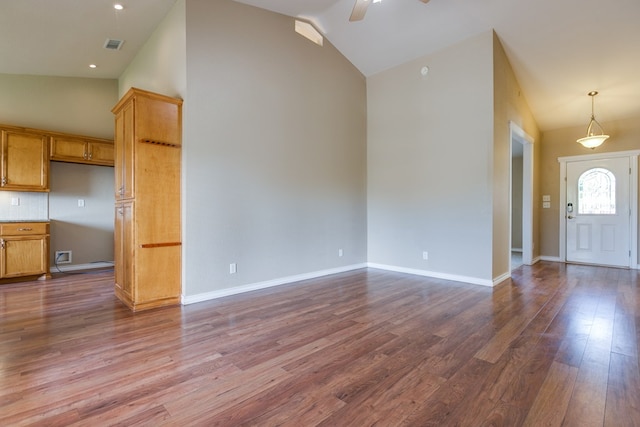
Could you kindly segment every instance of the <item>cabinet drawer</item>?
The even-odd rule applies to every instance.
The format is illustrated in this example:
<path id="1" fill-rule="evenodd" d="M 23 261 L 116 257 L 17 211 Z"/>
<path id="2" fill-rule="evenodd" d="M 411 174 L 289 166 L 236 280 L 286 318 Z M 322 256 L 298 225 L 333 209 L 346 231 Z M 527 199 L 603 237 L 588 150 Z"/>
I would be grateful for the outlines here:
<path id="1" fill-rule="evenodd" d="M 25 222 L 23 223 L 4 223 L 0 224 L 0 235 L 5 236 L 33 235 L 40 235 L 49 234 L 49 223 L 35 223 Z"/>

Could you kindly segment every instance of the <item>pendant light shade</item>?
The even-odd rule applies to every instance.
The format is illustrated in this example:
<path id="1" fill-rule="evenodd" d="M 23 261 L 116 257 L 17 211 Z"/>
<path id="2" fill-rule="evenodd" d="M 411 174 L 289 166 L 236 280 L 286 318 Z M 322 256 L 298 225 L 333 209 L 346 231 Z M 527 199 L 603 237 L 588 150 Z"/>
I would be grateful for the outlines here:
<path id="1" fill-rule="evenodd" d="M 586 136 L 577 140 L 577 142 L 583 145 L 584 147 L 593 149 L 601 145 L 605 140 L 609 138 L 609 135 L 605 135 L 602 127 L 599 122 L 595 119 L 594 110 L 594 97 L 599 93 L 596 91 L 588 92 L 588 96 L 590 96 L 592 101 L 592 110 L 591 119 L 588 126 Z"/>

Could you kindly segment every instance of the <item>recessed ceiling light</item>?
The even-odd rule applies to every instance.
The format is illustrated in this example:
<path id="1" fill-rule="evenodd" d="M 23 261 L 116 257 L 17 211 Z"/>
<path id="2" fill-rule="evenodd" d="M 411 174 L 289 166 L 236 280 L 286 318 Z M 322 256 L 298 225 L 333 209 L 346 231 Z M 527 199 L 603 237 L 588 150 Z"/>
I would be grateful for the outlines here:
<path id="1" fill-rule="evenodd" d="M 91 64 L 90 63 L 89 68 L 93 69 L 97 68 L 97 65 L 95 64 Z"/>
<path id="2" fill-rule="evenodd" d="M 114 9 L 119 10 L 123 10 L 124 8 L 125 7 L 121 4 L 114 4 Z"/>

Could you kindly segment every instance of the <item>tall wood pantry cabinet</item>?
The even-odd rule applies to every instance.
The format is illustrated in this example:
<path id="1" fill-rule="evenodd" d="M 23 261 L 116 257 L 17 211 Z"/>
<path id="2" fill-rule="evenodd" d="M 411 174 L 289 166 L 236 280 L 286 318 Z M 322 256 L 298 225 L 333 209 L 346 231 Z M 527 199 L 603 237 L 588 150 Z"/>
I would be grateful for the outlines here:
<path id="1" fill-rule="evenodd" d="M 181 204 L 180 186 L 182 117 L 182 100 L 138 89 L 132 87 L 111 111 L 115 114 L 115 210 L 115 294 L 120 300 L 134 311 L 179 303 L 181 292 Z"/>

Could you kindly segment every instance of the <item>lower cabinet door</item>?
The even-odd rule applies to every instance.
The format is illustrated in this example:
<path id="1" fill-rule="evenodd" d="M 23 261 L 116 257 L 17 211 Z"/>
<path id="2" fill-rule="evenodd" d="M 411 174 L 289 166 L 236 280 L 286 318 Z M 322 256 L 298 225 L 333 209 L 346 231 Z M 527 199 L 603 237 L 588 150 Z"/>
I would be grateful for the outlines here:
<path id="1" fill-rule="evenodd" d="M 6 237 L 2 239 L 2 261 L 0 274 L 1 278 L 7 278 L 43 274 L 48 273 L 46 270 L 46 262 L 48 253 L 46 236 L 21 236 L 19 237 Z"/>
<path id="2" fill-rule="evenodd" d="M 132 266 L 134 245 L 133 236 L 133 202 L 123 202 L 116 205 L 114 234 L 115 240 L 115 279 L 116 293 L 118 297 L 126 299 L 125 303 L 132 303 L 135 297 L 132 286 L 133 284 L 133 264 Z"/>

